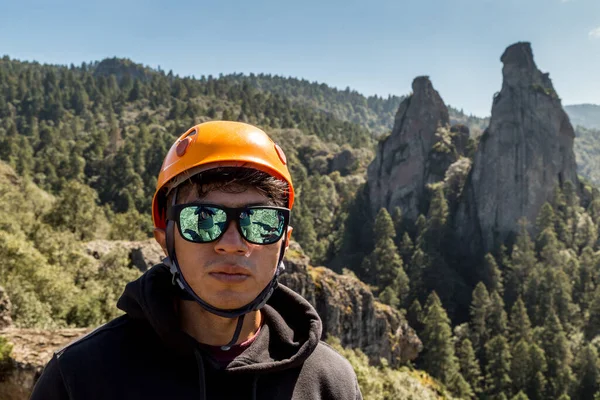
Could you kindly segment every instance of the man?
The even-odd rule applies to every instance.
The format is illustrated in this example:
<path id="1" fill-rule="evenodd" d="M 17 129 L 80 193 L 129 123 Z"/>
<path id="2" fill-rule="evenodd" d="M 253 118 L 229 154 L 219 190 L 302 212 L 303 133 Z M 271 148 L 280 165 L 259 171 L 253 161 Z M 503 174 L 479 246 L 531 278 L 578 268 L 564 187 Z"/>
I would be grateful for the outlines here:
<path id="1" fill-rule="evenodd" d="M 294 191 L 284 152 L 263 131 L 243 123 L 216 121 L 197 125 L 181 136 L 169 150 L 160 172 L 152 206 L 155 238 L 168 257 L 128 285 L 116 305 L 126 313 L 56 353 L 37 382 L 31 399 L 145 399 L 362 399 L 356 377 L 349 363 L 320 340 L 322 326 L 318 315 L 308 302 L 289 289 L 278 285 L 277 279 L 284 268 L 282 261 L 291 236 L 290 213 L 294 200 Z"/>

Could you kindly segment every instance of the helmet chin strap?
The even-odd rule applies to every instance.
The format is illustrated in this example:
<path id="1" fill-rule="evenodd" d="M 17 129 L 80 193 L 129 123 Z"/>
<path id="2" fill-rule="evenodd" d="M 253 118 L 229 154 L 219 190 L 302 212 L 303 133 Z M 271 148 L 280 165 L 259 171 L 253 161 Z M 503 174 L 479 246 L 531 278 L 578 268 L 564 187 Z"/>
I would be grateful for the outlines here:
<path id="1" fill-rule="evenodd" d="M 168 257 L 163 259 L 163 263 L 168 266 L 172 276 L 172 283 L 177 285 L 181 290 L 181 297 L 185 300 L 190 300 L 194 301 L 207 311 L 219 316 L 227 318 L 238 318 L 234 335 L 228 344 L 221 346 L 221 349 L 227 351 L 236 343 L 240 335 L 245 315 L 253 311 L 257 311 L 264 306 L 275 290 L 278 286 L 278 278 L 285 268 L 283 263 L 283 259 L 285 252 L 285 241 L 283 241 L 278 261 L 277 268 L 271 280 L 253 301 L 237 309 L 223 309 L 212 306 L 197 295 L 188 283 L 182 273 L 176 257 L 174 240 L 175 234 L 175 221 L 168 220 L 166 230 L 166 241 Z M 173 196 L 172 205 L 176 205 L 177 189 L 175 187 Z"/>

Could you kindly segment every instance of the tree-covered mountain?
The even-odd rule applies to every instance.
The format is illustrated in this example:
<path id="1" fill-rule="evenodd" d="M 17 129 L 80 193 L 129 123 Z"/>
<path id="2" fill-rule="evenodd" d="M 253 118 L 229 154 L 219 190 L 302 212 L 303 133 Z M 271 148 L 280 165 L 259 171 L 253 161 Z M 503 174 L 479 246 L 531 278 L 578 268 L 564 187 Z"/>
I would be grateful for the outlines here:
<path id="1" fill-rule="evenodd" d="M 529 132 L 508 106 L 487 120 L 469 116 L 436 100 L 435 113 L 414 101 L 421 93 L 411 93 L 404 97 L 365 97 L 352 90 L 339 90 L 302 80 L 265 75 L 183 78 L 117 58 L 78 66 L 52 66 L 1 58 L 0 63 L 0 159 L 16 170 L 16 174 L 4 167 L 4 180 L 0 182 L 0 253 L 5 261 L 0 271 L 0 286 L 5 286 L 14 305 L 13 318 L 17 326 L 28 327 L 95 325 L 113 316 L 111 307 L 122 283 L 129 278 L 124 259 L 114 256 L 92 269 L 77 244 L 97 238 L 137 240 L 151 235 L 149 209 L 159 167 L 169 145 L 191 125 L 213 119 L 248 121 L 265 129 L 285 148 L 298 196 L 293 215 L 294 236 L 316 265 L 326 265 L 337 271 L 350 270 L 367 283 L 382 302 L 403 311 L 424 342 L 424 353 L 415 362 L 459 398 L 503 399 L 592 399 L 599 390 L 598 325 L 600 194 L 592 185 L 563 183 L 564 167 L 550 177 L 552 195 L 529 221 L 522 221 L 519 229 L 506 237 L 492 231 L 490 251 L 480 255 L 458 253 L 470 240 L 456 240 L 461 231 L 456 221 L 472 224 L 474 232 L 485 230 L 486 211 L 471 213 L 481 206 L 497 207 L 511 197 L 525 198 L 516 209 L 538 196 L 540 179 L 525 180 L 522 172 L 552 152 L 537 147 L 554 146 L 549 139 L 528 147 L 540 152 L 514 151 L 520 158 L 500 157 L 498 141 L 507 125 Z M 398 375 L 366 366 L 360 353 L 350 354 L 374 398 L 394 398 L 385 388 L 394 386 Z M 553 110 L 548 123 L 552 130 L 563 117 L 554 113 L 559 98 L 542 75 L 525 84 L 522 92 Z M 575 143 L 581 176 L 594 177 L 595 134 L 580 129 Z M 490 184 L 491 200 L 476 205 L 486 184 L 514 180 L 521 182 L 520 189 L 499 190 Z M 415 159 L 409 138 L 427 128 L 429 140 Z M 415 173 L 419 194 L 399 192 L 401 178 Z M 508 90 L 490 98 L 497 110 L 511 103 Z M 388 189 L 377 204 L 369 176 L 383 178 L 378 187 Z M 504 180 L 494 176 L 516 166 L 521 169 Z M 396 166 L 412 159 L 403 173 L 394 174 Z M 563 152 L 571 151 L 568 141 L 555 145 Z M 519 149 L 522 143 L 507 142 L 503 149 Z M 491 221 L 495 224 L 509 212 L 498 212 Z M 557 131 L 564 142 L 569 132 Z M 443 124 L 430 123 L 434 116 Z M 481 166 L 493 161 L 490 170 Z"/>
<path id="2" fill-rule="evenodd" d="M 251 74 L 247 76 L 242 74 L 226 75 L 227 79 L 234 79 L 241 83 L 245 82 L 260 90 L 282 95 L 297 103 L 309 105 L 315 108 L 329 113 L 339 120 L 351 122 L 364 126 L 377 138 L 388 133 L 393 127 L 394 119 L 400 103 L 407 96 L 389 96 L 385 98 L 378 96 L 365 96 L 348 87 L 344 90 L 340 90 L 330 87 L 326 84 L 293 78 L 261 74 L 257 75 Z M 473 135 L 477 136 L 481 134 L 489 122 L 489 118 L 479 118 L 471 115 L 467 115 L 461 110 L 449 107 L 450 117 L 453 124 L 463 124 L 469 126 Z"/>

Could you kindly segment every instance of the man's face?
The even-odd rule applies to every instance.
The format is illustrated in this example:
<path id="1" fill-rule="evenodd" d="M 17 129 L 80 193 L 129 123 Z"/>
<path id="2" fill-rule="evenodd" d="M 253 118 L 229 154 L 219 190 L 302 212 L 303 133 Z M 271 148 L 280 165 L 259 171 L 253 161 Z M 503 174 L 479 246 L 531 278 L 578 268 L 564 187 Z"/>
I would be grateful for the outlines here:
<path id="1" fill-rule="evenodd" d="M 235 309 L 250 303 L 269 283 L 275 272 L 280 251 L 285 234 L 279 242 L 268 245 L 258 245 L 249 243 L 242 238 L 235 225 L 237 221 L 232 221 L 221 238 L 211 243 L 194 243 L 184 240 L 180 235 L 178 229 L 175 229 L 175 251 L 182 274 L 196 294 L 205 301 L 215 307 L 225 309 Z M 228 193 L 216 190 L 209 192 L 203 199 L 198 199 L 193 191 L 185 198 L 179 199 L 177 203 L 186 203 L 197 201 L 230 207 L 242 207 L 248 205 L 270 205 L 269 199 L 253 188 L 237 193 Z M 288 236 L 292 229 L 288 228 Z"/>

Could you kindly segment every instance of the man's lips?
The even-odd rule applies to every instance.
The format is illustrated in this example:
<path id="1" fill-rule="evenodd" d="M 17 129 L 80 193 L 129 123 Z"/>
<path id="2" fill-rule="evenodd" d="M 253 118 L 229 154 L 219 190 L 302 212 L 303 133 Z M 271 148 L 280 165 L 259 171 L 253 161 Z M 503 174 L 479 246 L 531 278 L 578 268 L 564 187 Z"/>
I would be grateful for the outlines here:
<path id="1" fill-rule="evenodd" d="M 232 275 L 251 275 L 249 269 L 238 265 L 231 264 L 229 265 L 222 265 L 215 267 L 210 270 L 209 274 L 218 273 Z"/>
<path id="2" fill-rule="evenodd" d="M 219 281 L 227 283 L 231 283 L 242 282 L 249 278 L 251 275 L 248 269 L 237 265 L 224 265 L 215 268 L 209 272 L 210 276 Z"/>

